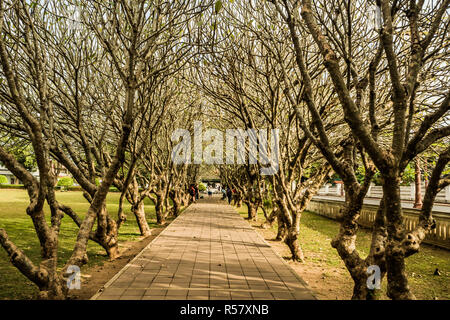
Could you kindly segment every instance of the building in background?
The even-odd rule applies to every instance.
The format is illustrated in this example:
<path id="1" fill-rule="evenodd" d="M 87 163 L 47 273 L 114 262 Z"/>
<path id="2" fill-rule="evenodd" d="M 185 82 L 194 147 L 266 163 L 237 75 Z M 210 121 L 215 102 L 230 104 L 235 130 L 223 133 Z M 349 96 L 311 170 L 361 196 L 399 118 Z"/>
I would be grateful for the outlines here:
<path id="1" fill-rule="evenodd" d="M 56 161 L 52 160 L 51 163 L 51 170 L 52 168 L 54 174 L 57 175 L 58 179 L 65 177 L 72 177 L 71 175 L 66 168 Z M 7 184 L 16 185 L 22 184 L 22 182 L 16 177 L 5 167 L 1 164 L 0 165 L 0 175 L 1 175 L 5 176 L 7 180 Z M 39 171 L 37 170 L 30 173 L 32 174 L 32 175 L 38 179 L 39 179 Z"/>

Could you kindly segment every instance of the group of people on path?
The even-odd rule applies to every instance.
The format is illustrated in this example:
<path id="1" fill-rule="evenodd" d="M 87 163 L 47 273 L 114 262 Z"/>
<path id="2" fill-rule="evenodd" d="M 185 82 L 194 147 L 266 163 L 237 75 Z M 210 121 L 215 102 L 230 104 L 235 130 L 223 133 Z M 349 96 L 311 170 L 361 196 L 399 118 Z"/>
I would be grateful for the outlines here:
<path id="1" fill-rule="evenodd" d="M 235 189 L 231 189 L 228 185 L 226 188 L 222 188 L 222 200 L 223 200 L 227 199 L 229 204 L 231 204 L 232 197 L 235 192 L 236 194 L 236 190 Z"/>
<path id="2" fill-rule="evenodd" d="M 197 184 L 191 184 L 188 191 L 189 191 L 190 198 L 193 203 L 195 203 L 199 198 L 199 189 Z"/>
<path id="3" fill-rule="evenodd" d="M 235 194 L 236 193 L 236 189 L 232 189 L 228 186 L 225 188 L 221 188 L 222 194 L 222 200 L 226 200 L 227 199 L 229 204 L 231 204 L 232 198 L 234 193 Z M 197 184 L 191 184 L 188 191 L 189 193 L 191 202 L 194 203 L 199 199 L 199 189 Z M 208 194 L 210 197 L 212 196 L 212 192 L 211 192 L 208 187 Z"/>

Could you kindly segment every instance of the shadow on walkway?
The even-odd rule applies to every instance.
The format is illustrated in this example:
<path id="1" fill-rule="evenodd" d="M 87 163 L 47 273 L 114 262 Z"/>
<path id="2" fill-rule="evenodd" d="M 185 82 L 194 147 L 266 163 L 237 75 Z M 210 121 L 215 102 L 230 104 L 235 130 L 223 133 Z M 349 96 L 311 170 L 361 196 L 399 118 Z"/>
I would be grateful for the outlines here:
<path id="1" fill-rule="evenodd" d="M 190 206 L 186 211 L 175 220 L 152 242 L 110 281 L 92 299 L 110 300 L 173 299 L 182 300 L 235 299 L 239 300 L 308 299 L 316 299 L 303 281 L 248 224 L 234 209 L 216 196 L 210 198 L 206 196 Z"/>

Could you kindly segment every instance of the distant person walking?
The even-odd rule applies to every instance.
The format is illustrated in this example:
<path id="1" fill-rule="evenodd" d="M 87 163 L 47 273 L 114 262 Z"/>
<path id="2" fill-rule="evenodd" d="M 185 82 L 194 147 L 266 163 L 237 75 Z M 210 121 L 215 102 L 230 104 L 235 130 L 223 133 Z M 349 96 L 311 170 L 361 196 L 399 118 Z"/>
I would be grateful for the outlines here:
<path id="1" fill-rule="evenodd" d="M 231 204 L 232 194 L 233 194 L 231 189 L 228 187 L 227 188 L 226 194 L 228 199 L 228 203 Z"/>
<path id="2" fill-rule="evenodd" d="M 195 203 L 196 201 L 196 195 L 195 188 L 193 184 L 191 184 L 189 188 L 189 194 L 192 202 Z"/>
<path id="3" fill-rule="evenodd" d="M 220 200 L 225 200 L 227 197 L 226 191 L 223 187 L 221 191 L 222 193 L 222 199 Z"/>
<path id="4" fill-rule="evenodd" d="M 194 186 L 195 192 L 195 197 L 198 201 L 199 197 L 199 188 L 197 184 Z"/>
<path id="5" fill-rule="evenodd" d="M 212 192 L 209 186 L 207 189 L 207 192 L 210 199 L 212 196 Z"/>

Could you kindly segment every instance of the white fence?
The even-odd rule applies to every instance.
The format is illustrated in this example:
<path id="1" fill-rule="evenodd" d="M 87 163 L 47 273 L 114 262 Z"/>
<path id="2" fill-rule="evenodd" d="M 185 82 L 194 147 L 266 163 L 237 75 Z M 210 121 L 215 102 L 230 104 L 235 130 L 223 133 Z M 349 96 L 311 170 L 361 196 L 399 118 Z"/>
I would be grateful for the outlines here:
<path id="1" fill-rule="evenodd" d="M 329 184 L 327 184 L 318 191 L 318 195 L 335 195 L 339 196 L 343 195 L 342 184 L 337 184 L 333 187 Z M 410 186 L 400 186 L 401 198 L 403 200 L 415 200 L 415 184 Z M 450 203 L 450 186 L 448 186 L 443 190 L 442 190 L 437 194 L 435 202 L 440 203 Z M 381 186 L 370 185 L 366 198 L 382 198 L 383 192 Z M 422 197 L 424 196 L 425 190 L 425 186 L 422 186 Z"/>
<path id="2" fill-rule="evenodd" d="M 424 242 L 426 243 L 435 245 L 450 250 L 450 214 L 443 212 L 433 212 L 433 217 L 436 222 L 436 228 L 426 235 Z M 322 199 L 312 199 L 308 205 L 307 210 L 332 219 L 336 219 L 341 213 L 344 203 L 338 200 Z M 376 214 L 378 207 L 377 205 L 364 204 L 358 222 L 361 227 L 371 228 L 375 219 Z M 419 221 L 419 215 L 420 211 L 416 209 L 403 209 L 403 218 L 406 229 L 410 231 L 415 229 Z"/>

